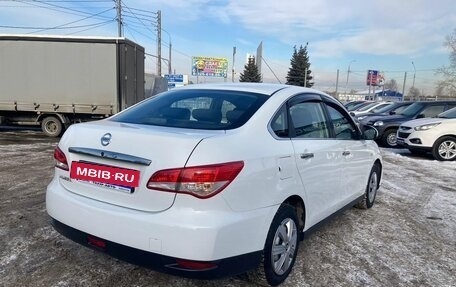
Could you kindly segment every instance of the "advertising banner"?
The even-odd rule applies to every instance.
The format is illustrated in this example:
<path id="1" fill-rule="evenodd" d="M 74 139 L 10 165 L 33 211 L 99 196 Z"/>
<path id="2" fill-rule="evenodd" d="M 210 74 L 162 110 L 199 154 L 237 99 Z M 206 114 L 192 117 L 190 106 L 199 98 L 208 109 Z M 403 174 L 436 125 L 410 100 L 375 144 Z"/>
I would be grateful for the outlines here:
<path id="1" fill-rule="evenodd" d="M 379 71 L 377 70 L 368 70 L 367 76 L 367 80 L 366 85 L 371 86 L 377 86 L 379 81 Z"/>
<path id="2" fill-rule="evenodd" d="M 197 56 L 192 57 L 192 75 L 195 76 L 219 77 L 227 78 L 228 61 L 227 58 L 203 57 Z"/>

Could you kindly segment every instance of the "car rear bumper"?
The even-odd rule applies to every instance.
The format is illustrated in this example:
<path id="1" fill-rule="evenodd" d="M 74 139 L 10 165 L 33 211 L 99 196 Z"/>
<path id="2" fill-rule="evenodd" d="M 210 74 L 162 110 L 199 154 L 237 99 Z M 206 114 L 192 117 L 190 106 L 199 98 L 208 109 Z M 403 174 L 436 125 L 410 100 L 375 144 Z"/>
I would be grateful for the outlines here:
<path id="1" fill-rule="evenodd" d="M 229 262 L 246 261 L 234 264 L 239 266 L 231 271 L 210 271 L 208 276 L 220 276 L 221 272 L 228 275 L 242 272 L 255 267 L 259 262 L 270 223 L 278 207 L 272 206 L 245 212 L 235 212 L 228 208 L 219 208 L 214 206 L 208 210 L 195 209 L 197 204 L 207 204 L 191 196 L 185 195 L 181 198 L 177 198 L 172 208 L 158 212 L 147 212 L 121 207 L 85 197 L 65 190 L 54 177 L 48 187 L 46 194 L 46 206 L 48 214 L 55 220 L 68 227 L 72 232 L 61 232 L 65 235 L 79 233 L 84 235 L 68 236 L 78 242 L 87 245 L 88 239 L 80 239 L 89 235 L 108 241 L 108 245 L 122 246 L 136 250 L 142 254 L 154 254 L 168 259 L 159 261 L 169 264 L 169 258 L 174 258 L 206 262 Z M 219 201 L 210 201 L 211 205 L 227 205 L 221 198 Z M 225 268 L 225 263 L 219 263 L 217 269 Z M 168 266 L 164 269 L 172 269 Z"/>
<path id="2" fill-rule="evenodd" d="M 68 238 L 84 246 L 100 251 L 104 252 L 118 259 L 166 273 L 190 278 L 205 279 L 215 279 L 242 273 L 248 270 L 256 268 L 260 263 L 262 256 L 262 251 L 258 251 L 237 256 L 206 262 L 196 262 L 202 264 L 209 263 L 213 266 L 204 268 L 201 264 L 198 269 L 190 268 L 186 266 L 179 265 L 179 259 L 130 247 L 100 238 L 94 237 L 87 233 L 80 231 L 51 218 L 51 223 L 58 232 Z"/>

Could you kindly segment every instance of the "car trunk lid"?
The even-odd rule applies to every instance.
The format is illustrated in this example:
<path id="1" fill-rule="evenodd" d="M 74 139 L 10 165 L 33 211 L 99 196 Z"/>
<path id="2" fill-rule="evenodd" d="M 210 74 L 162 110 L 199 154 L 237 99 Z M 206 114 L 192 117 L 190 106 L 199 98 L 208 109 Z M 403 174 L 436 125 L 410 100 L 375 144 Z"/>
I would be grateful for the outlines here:
<path id="1" fill-rule="evenodd" d="M 151 212 L 157 212 L 170 208 L 174 201 L 175 193 L 152 190 L 146 187 L 149 178 L 158 170 L 173 168 L 184 167 L 192 151 L 202 139 L 212 136 L 215 132 L 193 131 L 180 129 L 118 123 L 107 120 L 102 121 L 76 125 L 70 127 L 61 140 L 59 147 L 66 155 L 70 170 L 68 177 L 61 176 L 60 181 L 66 190 L 89 198 L 124 207 Z"/>

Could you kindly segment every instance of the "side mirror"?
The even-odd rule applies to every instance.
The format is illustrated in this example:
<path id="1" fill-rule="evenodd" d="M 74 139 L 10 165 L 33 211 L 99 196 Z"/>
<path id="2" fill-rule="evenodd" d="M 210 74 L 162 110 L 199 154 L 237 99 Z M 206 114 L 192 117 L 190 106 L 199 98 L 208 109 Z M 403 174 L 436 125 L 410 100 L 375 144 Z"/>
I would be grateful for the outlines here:
<path id="1" fill-rule="evenodd" d="M 356 117 L 355 113 L 351 112 L 350 111 L 350 115 L 353 117 Z"/>
<path id="2" fill-rule="evenodd" d="M 419 114 L 417 117 L 417 119 L 424 118 L 425 118 L 425 115 L 423 114 Z"/>
<path id="3" fill-rule="evenodd" d="M 364 126 L 363 137 L 366 140 L 373 140 L 377 138 L 379 133 L 377 129 L 371 126 Z"/>
<path id="4" fill-rule="evenodd" d="M 397 113 L 394 111 L 390 111 L 389 114 L 391 115 L 395 115 Z"/>

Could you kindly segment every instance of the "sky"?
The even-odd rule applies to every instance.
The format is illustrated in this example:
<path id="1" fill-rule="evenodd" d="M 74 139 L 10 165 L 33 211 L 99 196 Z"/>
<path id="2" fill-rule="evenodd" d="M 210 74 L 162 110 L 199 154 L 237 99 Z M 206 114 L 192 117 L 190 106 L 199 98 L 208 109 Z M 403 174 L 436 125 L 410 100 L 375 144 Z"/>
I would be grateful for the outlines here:
<path id="1" fill-rule="evenodd" d="M 406 72 L 405 87 L 406 94 L 413 84 L 423 93 L 432 95 L 439 79 L 436 69 L 449 64 L 449 51 L 444 45 L 445 39 L 456 27 L 456 6 L 453 0 L 389 0 L 371 1 L 349 0 L 342 1 L 334 0 L 260 0 L 122 0 L 123 35 L 145 47 L 147 53 L 151 55 L 146 57 L 146 72 L 156 73 L 157 37 L 156 13 L 160 10 L 162 21 L 162 57 L 168 58 L 169 46 L 172 42 L 172 71 L 178 74 L 191 74 L 191 56 L 224 57 L 229 59 L 228 78 L 199 78 L 198 82 L 215 82 L 232 81 L 233 47 L 236 47 L 234 81 L 238 81 L 239 75 L 244 69 L 247 54 L 255 54 L 259 43 L 263 42 L 262 82 L 285 83 L 294 46 L 307 45 L 315 88 L 325 91 L 366 90 L 366 77 L 368 69 L 382 71 L 386 81 L 393 79 L 398 83 L 398 90 L 402 91 Z M 116 18 L 115 0 L 60 0 L 40 1 L 22 0 L 18 1 L 0 0 L 0 34 L 100 36 L 116 37 L 119 33 Z M 162 62 L 162 74 L 168 71 L 167 61 Z M 191 81 L 196 82 L 197 78 L 189 76 Z"/>

